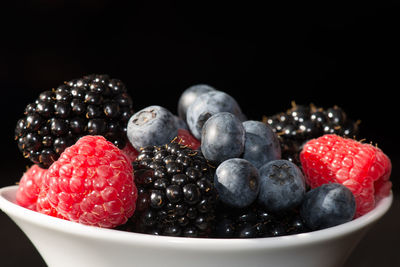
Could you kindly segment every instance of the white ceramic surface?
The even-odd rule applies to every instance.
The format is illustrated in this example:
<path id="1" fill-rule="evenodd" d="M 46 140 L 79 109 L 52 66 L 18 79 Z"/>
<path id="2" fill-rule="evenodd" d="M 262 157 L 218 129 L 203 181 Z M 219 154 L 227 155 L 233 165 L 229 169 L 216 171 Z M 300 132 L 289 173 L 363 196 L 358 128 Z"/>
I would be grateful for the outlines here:
<path id="1" fill-rule="evenodd" d="M 48 265 L 52 267 L 73 266 L 96 267 L 109 266 L 122 267 L 127 266 L 156 267 L 201 267 L 246 267 L 270 266 L 277 267 L 337 267 L 342 265 L 368 229 L 387 212 L 391 205 L 393 199 L 392 195 L 381 200 L 374 210 L 355 220 L 341 225 L 314 232 L 288 236 L 269 238 L 247 239 L 203 239 L 154 236 L 86 226 L 37 213 L 14 204 L 17 186 L 10 186 L 0 189 L 0 207 L 23 231 L 33 243 Z"/>

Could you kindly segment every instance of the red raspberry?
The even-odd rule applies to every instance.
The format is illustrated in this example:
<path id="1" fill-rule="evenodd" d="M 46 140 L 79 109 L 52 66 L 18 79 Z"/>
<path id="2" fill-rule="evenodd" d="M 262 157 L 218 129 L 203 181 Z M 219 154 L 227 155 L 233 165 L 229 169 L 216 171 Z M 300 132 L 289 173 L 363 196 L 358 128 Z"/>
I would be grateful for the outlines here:
<path id="1" fill-rule="evenodd" d="M 23 175 L 20 180 L 16 195 L 16 202 L 21 206 L 32 210 L 36 210 L 36 203 L 40 189 L 43 178 L 47 171 L 46 169 L 41 168 L 35 164 L 30 167 Z"/>
<path id="2" fill-rule="evenodd" d="M 131 162 L 135 161 L 139 153 L 138 152 L 132 145 L 130 142 L 127 142 L 127 144 L 122 150 Z"/>
<path id="3" fill-rule="evenodd" d="M 344 138 L 333 134 L 329 134 L 309 141 L 305 144 L 300 156 L 302 167 L 308 184 L 314 188 L 326 183 L 340 183 L 348 187 L 354 194 L 356 201 L 356 218 L 368 212 L 374 208 L 377 201 L 381 198 L 387 196 L 390 192 L 392 184 L 389 180 L 391 172 L 391 161 L 380 149 L 369 144 L 365 144 L 349 138 Z"/>
<path id="4" fill-rule="evenodd" d="M 195 150 L 201 145 L 200 141 L 195 138 L 188 130 L 184 129 L 178 129 L 178 143 L 179 143 L 188 147 L 194 150 Z"/>
<path id="5" fill-rule="evenodd" d="M 49 167 L 45 183 L 42 188 L 38 201 L 42 208 L 52 215 L 55 209 L 56 216 L 60 215 L 68 220 L 84 224 L 108 228 L 112 228 L 125 223 L 134 213 L 136 205 L 137 191 L 134 181 L 132 164 L 125 154 L 102 136 L 85 136 L 78 140 L 75 145 L 69 147 L 61 154 L 60 158 Z"/>
<path id="6" fill-rule="evenodd" d="M 47 194 L 49 186 L 49 176 L 47 171 L 46 173 L 43 177 L 42 183 L 40 189 L 40 191 L 37 198 L 36 207 L 36 211 L 47 215 L 63 219 L 67 219 L 66 218 L 57 212 L 55 208 L 51 206 L 48 197 L 47 199 Z"/>

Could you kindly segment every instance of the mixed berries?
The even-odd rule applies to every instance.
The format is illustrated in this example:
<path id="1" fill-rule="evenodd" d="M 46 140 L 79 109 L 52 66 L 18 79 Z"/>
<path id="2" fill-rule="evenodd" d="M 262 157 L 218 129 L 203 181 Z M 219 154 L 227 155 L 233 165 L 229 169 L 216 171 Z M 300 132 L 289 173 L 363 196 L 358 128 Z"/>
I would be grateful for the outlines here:
<path id="1" fill-rule="evenodd" d="M 352 119 L 338 106 L 325 109 L 314 105 L 297 105 L 293 103 L 291 108 L 259 120 L 249 119 L 232 96 L 205 84 L 195 85 L 184 90 L 177 103 L 177 115 L 162 106 L 152 105 L 134 113 L 132 99 L 123 82 L 105 75 L 94 74 L 67 82 L 52 90 L 41 93 L 37 100 L 27 106 L 23 117 L 16 123 L 15 138 L 23 155 L 33 163 L 20 179 L 16 200 L 20 206 L 51 216 L 88 225 L 146 234 L 185 237 L 231 238 L 249 238 L 270 237 L 295 234 L 323 229 L 350 221 L 372 210 L 380 199 L 390 194 L 391 161 L 378 147 L 356 141 L 359 135 L 359 122 Z"/>
<path id="2" fill-rule="evenodd" d="M 312 140 L 306 143 L 300 155 L 300 158 L 307 181 L 311 188 L 315 188 L 327 183 L 339 183 L 344 185 L 351 190 L 355 197 L 357 206 L 356 213 L 357 217 L 362 215 L 373 209 L 377 200 L 389 194 L 392 184 L 390 180 L 391 166 L 390 159 L 378 148 L 373 145 L 359 142 L 352 139 L 344 138 L 330 134 Z"/>

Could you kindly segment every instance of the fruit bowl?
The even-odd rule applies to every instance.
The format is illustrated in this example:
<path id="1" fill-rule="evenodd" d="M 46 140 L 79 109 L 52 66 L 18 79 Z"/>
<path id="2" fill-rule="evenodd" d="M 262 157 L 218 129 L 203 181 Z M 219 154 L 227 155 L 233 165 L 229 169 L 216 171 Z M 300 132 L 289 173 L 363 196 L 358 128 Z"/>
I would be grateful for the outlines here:
<path id="1" fill-rule="evenodd" d="M 120 266 L 172 266 L 176 267 L 185 266 L 222 266 L 272 266 L 276 267 L 283 266 L 288 267 L 293 266 L 300 267 L 341 266 L 364 235 L 389 209 L 393 200 L 392 194 L 382 199 L 372 211 L 352 221 L 329 228 L 312 232 L 287 236 L 247 239 L 222 239 L 155 236 L 87 226 L 41 214 L 19 206 L 15 202 L 17 186 L 10 186 L 0 189 L 0 208 L 17 224 L 33 243 L 45 261 L 49 266 Z"/>

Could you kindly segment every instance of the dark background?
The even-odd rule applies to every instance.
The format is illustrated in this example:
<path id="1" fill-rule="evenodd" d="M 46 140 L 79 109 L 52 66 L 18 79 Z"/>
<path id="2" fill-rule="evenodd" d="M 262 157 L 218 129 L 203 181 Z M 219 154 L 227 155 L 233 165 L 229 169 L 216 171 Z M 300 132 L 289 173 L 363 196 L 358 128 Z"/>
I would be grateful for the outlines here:
<path id="1" fill-rule="evenodd" d="M 150 105 L 161 105 L 176 113 L 178 98 L 184 89 L 198 83 L 206 83 L 228 93 L 238 100 L 244 112 L 250 119 L 261 119 L 262 115 L 270 115 L 288 109 L 292 100 L 300 104 L 313 103 L 324 108 L 337 105 L 343 108 L 350 118 L 361 120 L 361 138 L 377 144 L 392 159 L 394 192 L 399 188 L 397 167 L 400 157 L 398 151 L 398 99 L 395 93 L 398 87 L 400 53 L 399 49 L 400 1 L 351 2 L 323 1 L 319 3 L 291 3 L 286 1 L 262 6 L 249 2 L 225 3 L 214 1 L 133 1 L 129 5 L 107 0 L 74 2 L 57 0 L 26 1 L 22 4 L 3 4 L 0 8 L 0 75 L 2 142 L 0 187 L 11 185 L 18 181 L 28 162 L 21 156 L 13 139 L 15 125 L 27 104 L 34 101 L 41 91 L 51 89 L 68 80 L 92 73 L 107 73 L 112 77 L 121 79 L 127 86 L 133 99 L 135 111 Z M 349 260 L 349 266 L 390 266 L 398 260 L 393 249 L 398 245 L 400 232 L 394 223 L 400 218 L 397 195 L 391 211 L 372 234 L 368 235 Z M 4 214 L 0 214 L 0 237 L 3 241 L 11 239 L 12 245 L 0 249 L 0 253 L 7 266 L 22 266 L 28 262 L 33 266 L 42 266 L 43 262 L 26 238 Z M 18 257 L 20 251 L 24 251 L 25 257 Z M 380 254 L 371 250 L 381 248 Z M 378 242 L 387 243 L 382 247 Z"/>

